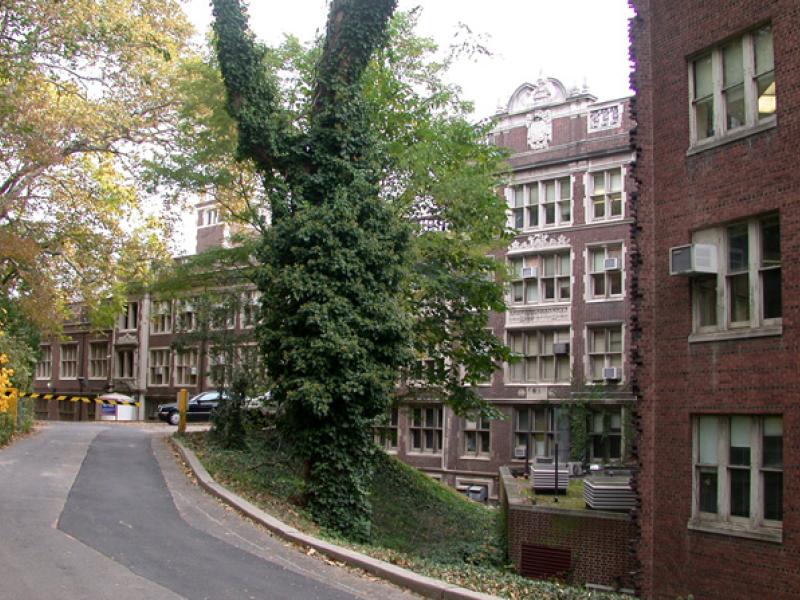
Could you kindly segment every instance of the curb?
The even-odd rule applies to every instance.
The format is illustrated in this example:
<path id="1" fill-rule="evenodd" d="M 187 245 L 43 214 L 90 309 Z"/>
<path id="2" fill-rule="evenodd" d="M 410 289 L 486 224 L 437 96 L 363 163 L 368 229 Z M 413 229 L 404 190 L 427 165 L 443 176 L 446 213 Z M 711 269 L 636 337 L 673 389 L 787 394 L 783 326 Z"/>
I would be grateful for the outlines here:
<path id="1" fill-rule="evenodd" d="M 314 537 L 301 532 L 270 515 L 218 483 L 211 477 L 194 453 L 177 440 L 169 436 L 169 441 L 178 451 L 193 473 L 202 488 L 249 518 L 264 526 L 277 536 L 306 548 L 310 548 L 332 559 L 360 569 L 428 598 L 439 600 L 498 600 L 498 597 L 470 590 L 432 578 L 420 575 L 411 571 Z"/>

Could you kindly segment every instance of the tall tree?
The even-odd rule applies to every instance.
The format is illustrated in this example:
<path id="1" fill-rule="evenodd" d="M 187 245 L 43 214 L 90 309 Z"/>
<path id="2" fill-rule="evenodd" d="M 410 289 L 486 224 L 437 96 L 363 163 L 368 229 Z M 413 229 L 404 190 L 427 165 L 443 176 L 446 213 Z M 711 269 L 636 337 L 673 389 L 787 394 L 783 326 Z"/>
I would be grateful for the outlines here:
<path id="1" fill-rule="evenodd" d="M 26 311 L 40 321 L 56 322 L 58 303 L 80 299 L 92 306 L 127 280 L 138 275 L 149 257 L 164 252 L 165 224 L 142 211 L 142 190 L 136 184 L 141 156 L 156 145 L 168 142 L 174 128 L 176 60 L 185 52 L 190 29 L 176 0 L 8 0 L 0 4 L 0 241 L 0 290 L 17 298 Z"/>
<path id="2" fill-rule="evenodd" d="M 283 408 L 296 449 L 307 460 L 307 500 L 319 523 L 356 539 L 369 537 L 370 509 L 366 491 L 372 472 L 371 422 L 384 410 L 399 367 L 407 361 L 409 328 L 400 297 L 409 240 L 409 229 L 380 197 L 381 163 L 369 125 L 362 89 L 362 77 L 374 51 L 385 42 L 388 23 L 395 7 L 395 0 L 333 0 L 305 123 L 296 121 L 292 112 L 281 104 L 278 81 L 264 63 L 269 51 L 255 44 L 239 0 L 213 0 L 217 51 L 228 95 L 228 108 L 238 123 L 239 155 L 253 160 L 263 180 L 272 210 L 272 227 L 264 233 L 258 255 L 263 266 L 258 281 L 263 295 L 262 348 L 273 385 L 273 398 Z"/>

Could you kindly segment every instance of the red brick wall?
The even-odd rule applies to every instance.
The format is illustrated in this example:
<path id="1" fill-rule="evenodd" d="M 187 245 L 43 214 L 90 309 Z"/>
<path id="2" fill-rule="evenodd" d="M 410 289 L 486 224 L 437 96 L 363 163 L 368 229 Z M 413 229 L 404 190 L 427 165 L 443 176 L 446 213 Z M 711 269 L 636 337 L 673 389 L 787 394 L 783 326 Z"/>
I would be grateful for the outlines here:
<path id="1" fill-rule="evenodd" d="M 646 597 L 672 598 L 692 594 L 698 598 L 800 598 L 800 446 L 796 433 L 800 424 L 800 376 L 798 369 L 800 306 L 796 301 L 800 276 L 800 207 L 798 203 L 797 134 L 800 127 L 800 54 L 796 33 L 800 27 L 800 4 L 795 0 L 717 0 L 635 0 L 638 16 L 631 36 L 636 65 L 634 116 L 639 125 L 633 137 L 639 153 L 635 171 L 640 193 L 632 204 L 638 227 L 632 244 L 642 259 L 635 275 L 632 319 L 634 360 L 642 361 L 634 376 L 634 390 L 641 398 L 639 455 L 643 469 L 637 483 L 641 499 L 639 555 L 643 564 L 641 590 Z M 783 276 L 783 334 L 778 337 L 688 344 L 691 328 L 689 278 L 668 276 L 668 248 L 690 242 L 692 231 L 775 210 L 780 211 Z M 770 543 L 692 531 L 686 527 L 691 514 L 691 416 L 706 413 L 782 413 L 784 426 L 784 514 L 782 543 Z M 777 128 L 689 156 L 688 66 L 686 57 L 767 20 L 772 21 L 778 101 Z"/>

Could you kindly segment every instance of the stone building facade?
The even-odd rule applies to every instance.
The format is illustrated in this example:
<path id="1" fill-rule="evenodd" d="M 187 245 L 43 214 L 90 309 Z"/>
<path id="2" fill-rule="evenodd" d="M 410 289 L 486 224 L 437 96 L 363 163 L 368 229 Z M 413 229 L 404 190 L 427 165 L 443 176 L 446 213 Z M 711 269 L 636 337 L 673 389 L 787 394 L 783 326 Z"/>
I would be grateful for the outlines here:
<path id="1" fill-rule="evenodd" d="M 800 180 L 796 165 L 800 109 L 800 5 L 794 0 L 756 1 L 634 0 L 637 13 L 632 29 L 633 44 L 637 162 L 634 171 L 640 195 L 632 202 L 637 228 L 632 244 L 635 265 L 632 309 L 634 389 L 641 396 L 639 459 L 641 589 L 646 598 L 800 598 L 800 494 L 798 429 L 800 425 L 800 375 L 796 364 L 800 345 L 797 265 L 800 213 L 797 197 Z"/>

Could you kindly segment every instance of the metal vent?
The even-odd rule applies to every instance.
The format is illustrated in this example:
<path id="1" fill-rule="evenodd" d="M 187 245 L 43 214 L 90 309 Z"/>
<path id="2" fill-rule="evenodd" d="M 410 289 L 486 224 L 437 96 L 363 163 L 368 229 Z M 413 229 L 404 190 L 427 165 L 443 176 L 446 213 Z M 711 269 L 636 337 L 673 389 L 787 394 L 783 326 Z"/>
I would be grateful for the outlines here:
<path id="1" fill-rule="evenodd" d="M 538 579 L 545 579 L 566 574 L 571 569 L 571 550 L 528 544 L 521 544 L 520 574 L 526 577 Z"/>

